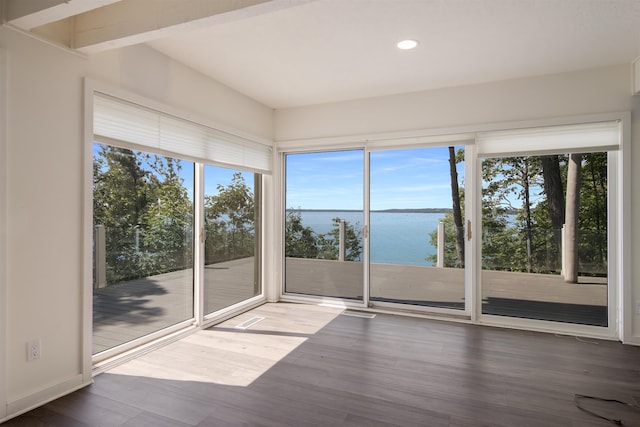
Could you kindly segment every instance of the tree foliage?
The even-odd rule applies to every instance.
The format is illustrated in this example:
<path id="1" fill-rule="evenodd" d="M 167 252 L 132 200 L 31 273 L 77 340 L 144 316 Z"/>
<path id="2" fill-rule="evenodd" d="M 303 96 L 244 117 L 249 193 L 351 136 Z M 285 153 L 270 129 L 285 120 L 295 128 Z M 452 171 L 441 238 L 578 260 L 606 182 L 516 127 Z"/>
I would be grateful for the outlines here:
<path id="1" fill-rule="evenodd" d="M 105 227 L 107 284 L 193 267 L 193 206 L 182 176 L 182 160 L 100 144 L 96 144 L 93 169 L 94 181 L 94 224 Z M 255 235 L 256 207 L 253 191 L 245 182 L 242 173 L 236 171 L 227 185 L 217 184 L 217 193 L 206 197 L 204 203 L 206 242 L 205 240 L 205 263 L 221 262 L 254 255 L 256 243 Z"/>
<path id="2" fill-rule="evenodd" d="M 94 224 L 105 226 L 107 283 L 112 284 L 117 282 L 185 268 L 191 265 L 192 255 L 191 241 L 193 218 L 193 208 L 180 177 L 181 165 L 177 160 L 107 145 L 98 145 L 98 151 L 94 157 L 93 173 L 94 197 Z"/>
<path id="3" fill-rule="evenodd" d="M 253 192 L 245 182 L 242 173 L 236 171 L 227 187 L 218 183 L 217 188 L 218 194 L 205 197 L 205 225 L 206 233 L 205 264 L 254 256 L 255 246 L 255 231 L 256 209 Z"/>
<path id="4" fill-rule="evenodd" d="M 561 269 L 561 253 L 560 244 L 561 228 L 564 221 L 565 201 L 567 189 L 568 155 L 563 155 L 545 156 L 511 157 L 484 159 L 482 165 L 483 184 L 482 197 L 482 265 L 484 269 L 547 273 L 559 273 Z M 578 239 L 578 267 L 580 274 L 606 274 L 607 254 L 607 153 L 588 153 L 581 156 L 582 179 L 578 189 L 579 206 L 577 216 L 578 227 L 580 231 Z M 460 264 L 455 245 L 456 238 L 455 227 L 452 213 L 448 213 L 441 219 L 445 224 L 445 266 L 454 267 Z M 430 234 L 431 245 L 437 246 L 437 231 Z M 435 255 L 428 259 L 435 263 Z M 461 190 L 461 200 L 465 196 Z"/>
<path id="5" fill-rule="evenodd" d="M 337 217 L 332 219 L 332 229 L 326 233 L 317 233 L 311 228 L 303 224 L 300 210 L 288 210 L 285 221 L 285 256 L 290 257 L 335 260 L 339 260 L 340 225 L 341 219 Z M 351 224 L 345 221 L 345 261 L 362 261 L 361 257 L 362 253 L 362 236 L 359 223 Z"/>

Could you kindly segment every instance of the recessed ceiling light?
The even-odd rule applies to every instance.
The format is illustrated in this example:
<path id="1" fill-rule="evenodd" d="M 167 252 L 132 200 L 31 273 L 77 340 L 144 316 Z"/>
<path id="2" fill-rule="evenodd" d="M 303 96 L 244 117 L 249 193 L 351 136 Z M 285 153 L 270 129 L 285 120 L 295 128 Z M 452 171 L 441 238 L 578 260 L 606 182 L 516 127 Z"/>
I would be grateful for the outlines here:
<path id="1" fill-rule="evenodd" d="M 397 43 L 397 47 L 400 49 L 405 50 L 409 50 L 415 48 L 418 44 L 419 43 L 415 40 L 407 39 L 408 40 L 403 40 Z"/>

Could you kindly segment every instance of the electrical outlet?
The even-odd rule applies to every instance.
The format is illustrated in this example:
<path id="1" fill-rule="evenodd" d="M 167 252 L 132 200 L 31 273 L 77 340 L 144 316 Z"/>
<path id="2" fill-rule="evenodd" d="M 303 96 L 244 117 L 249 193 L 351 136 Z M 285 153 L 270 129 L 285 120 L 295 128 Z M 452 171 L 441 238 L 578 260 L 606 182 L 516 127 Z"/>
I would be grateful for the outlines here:
<path id="1" fill-rule="evenodd" d="M 40 339 L 34 339 L 36 340 L 32 340 L 27 343 L 27 359 L 28 361 L 32 361 L 40 359 L 41 355 L 41 343 Z"/>

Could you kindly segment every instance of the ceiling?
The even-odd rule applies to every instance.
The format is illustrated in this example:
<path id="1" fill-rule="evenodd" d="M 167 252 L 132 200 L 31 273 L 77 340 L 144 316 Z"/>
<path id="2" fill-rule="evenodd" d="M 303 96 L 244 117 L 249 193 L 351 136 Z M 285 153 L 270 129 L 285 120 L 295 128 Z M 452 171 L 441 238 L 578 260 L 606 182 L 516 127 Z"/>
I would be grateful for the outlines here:
<path id="1" fill-rule="evenodd" d="M 208 0 L 30 0 L 50 4 L 33 13 L 15 12 L 5 21 L 24 30 L 52 36 L 56 25 L 72 20 L 76 33 L 70 40 L 58 40 L 88 54 L 138 43 L 143 43 L 272 108 L 279 109 L 510 79 L 627 63 L 640 56 L 640 0 Z M 408 51 L 397 50 L 395 44 L 405 38 L 419 40 L 418 48 Z M 17 6 L 20 0 L 1 0 Z"/>

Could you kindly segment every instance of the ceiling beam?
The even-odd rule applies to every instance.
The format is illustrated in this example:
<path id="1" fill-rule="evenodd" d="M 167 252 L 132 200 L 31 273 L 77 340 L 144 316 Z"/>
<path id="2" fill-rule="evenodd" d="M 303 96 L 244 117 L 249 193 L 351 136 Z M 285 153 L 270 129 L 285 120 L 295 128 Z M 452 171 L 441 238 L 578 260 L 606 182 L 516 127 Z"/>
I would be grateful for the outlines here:
<path id="1" fill-rule="evenodd" d="M 75 32 L 73 48 L 88 54 L 145 42 L 182 31 L 245 18 L 305 3 L 311 0 L 148 0 L 125 0 L 106 7 L 90 11 L 75 17 Z"/>
<path id="2" fill-rule="evenodd" d="M 121 0 L 4 0 L 5 22 L 27 31 L 40 26 L 54 22 L 120 1 Z"/>

